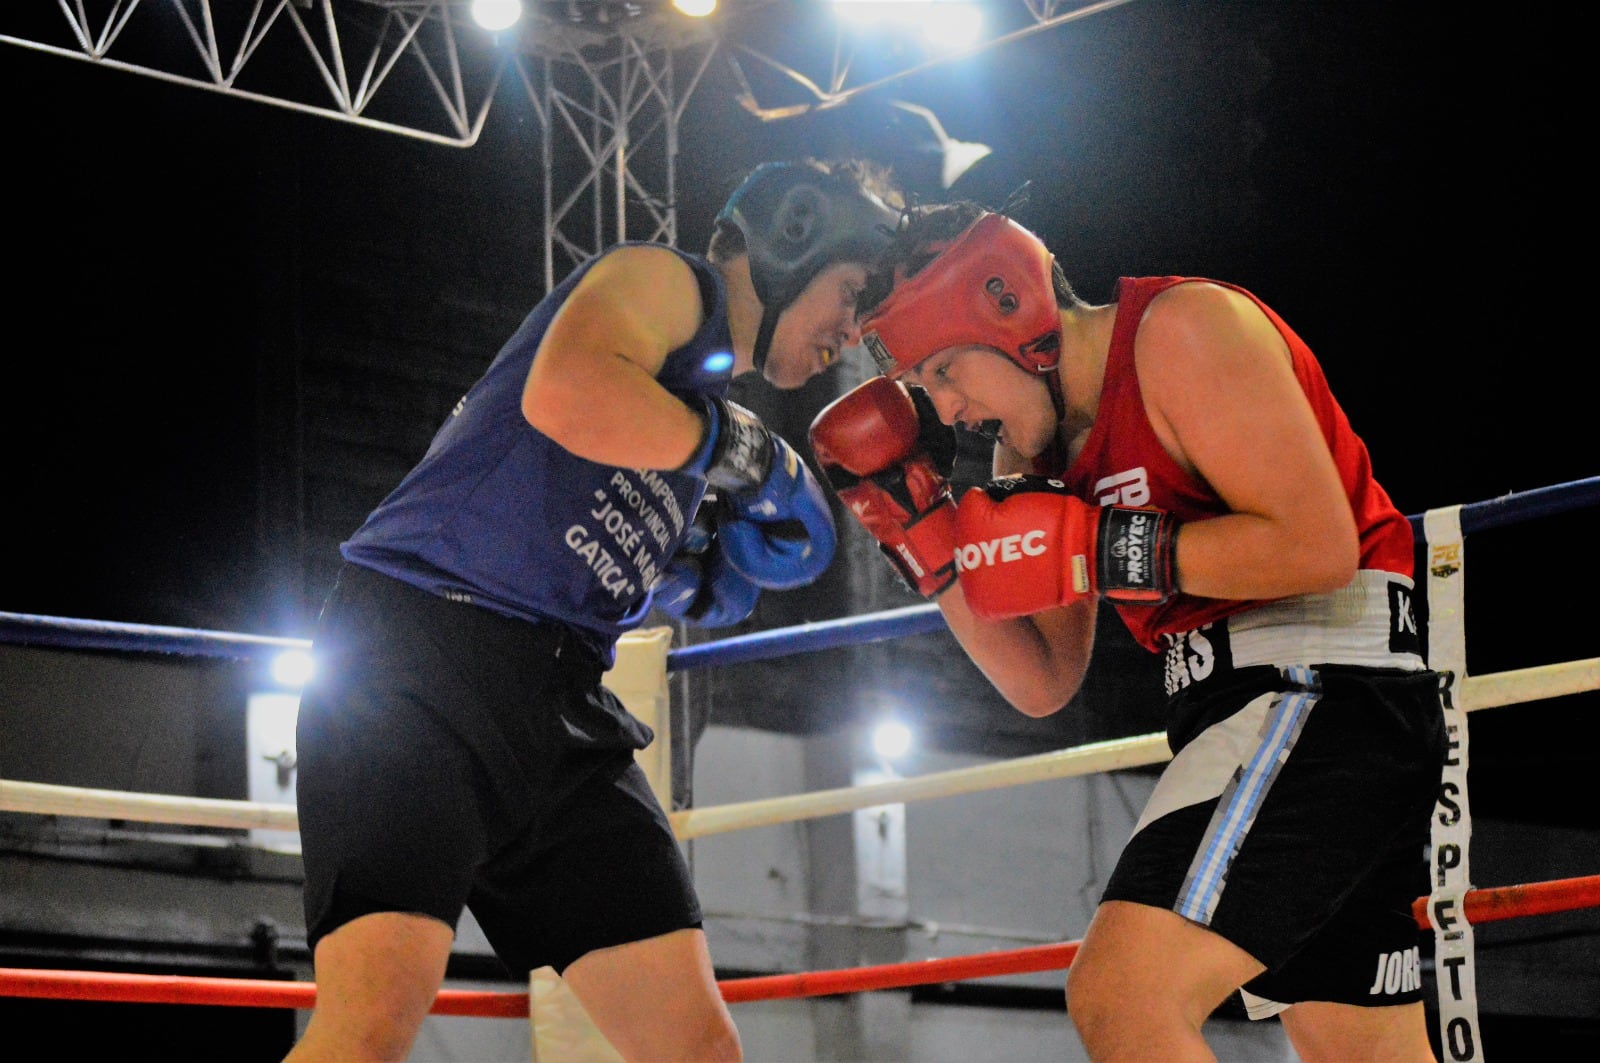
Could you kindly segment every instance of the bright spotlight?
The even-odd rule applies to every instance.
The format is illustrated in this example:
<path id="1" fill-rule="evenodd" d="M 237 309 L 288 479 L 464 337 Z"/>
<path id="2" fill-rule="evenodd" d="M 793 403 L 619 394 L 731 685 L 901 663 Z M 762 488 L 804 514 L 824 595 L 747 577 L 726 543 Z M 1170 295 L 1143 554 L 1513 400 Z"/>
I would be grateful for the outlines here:
<path id="1" fill-rule="evenodd" d="M 983 26 L 983 13 L 974 5 L 962 3 L 941 4 L 934 10 L 932 19 L 925 25 L 924 32 L 927 39 L 935 47 L 953 51 L 972 45 L 980 38 Z"/>
<path id="2" fill-rule="evenodd" d="M 888 721 L 878 725 L 873 734 L 873 747 L 876 754 L 887 760 L 893 760 L 902 757 L 909 751 L 912 741 L 912 733 L 908 727 L 898 722 Z"/>
<path id="3" fill-rule="evenodd" d="M 274 660 L 271 667 L 273 679 L 278 683 L 286 687 L 299 688 L 304 686 L 310 679 L 315 669 L 314 661 L 310 653 L 304 650 L 292 649 L 280 653 Z"/>
<path id="4" fill-rule="evenodd" d="M 920 33 L 928 44 L 939 49 L 954 50 L 976 43 L 980 37 L 983 25 L 983 13 L 979 6 L 966 0 L 834 0 L 835 11 L 840 17 L 863 26 L 886 28 L 908 33 Z"/>
<path id="5" fill-rule="evenodd" d="M 508 28 L 519 20 L 523 12 L 522 0 L 472 0 L 471 9 L 472 16 L 479 26 L 492 32 Z"/>
<path id="6" fill-rule="evenodd" d="M 714 12 L 717 6 L 717 0 L 673 0 L 675 8 L 684 14 L 693 17 L 705 17 Z"/>

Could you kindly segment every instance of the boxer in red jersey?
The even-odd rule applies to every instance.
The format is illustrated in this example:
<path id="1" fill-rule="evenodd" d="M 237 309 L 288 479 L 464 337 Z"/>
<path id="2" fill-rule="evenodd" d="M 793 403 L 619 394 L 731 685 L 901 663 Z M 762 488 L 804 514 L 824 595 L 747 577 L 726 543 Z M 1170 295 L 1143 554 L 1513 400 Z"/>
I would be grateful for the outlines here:
<path id="1" fill-rule="evenodd" d="M 1123 278 L 1110 305 L 1085 304 L 1037 236 L 1001 214 L 960 202 L 913 213 L 873 275 L 863 296 L 862 340 L 883 372 L 824 408 L 811 427 L 811 444 L 833 488 L 912 587 L 937 602 L 964 650 L 1015 708 L 1034 717 L 1055 713 L 1077 693 L 1090 663 L 1098 604 L 1107 601 L 1145 648 L 1165 655 L 1169 743 L 1174 753 L 1115 869 L 1068 978 L 1069 1015 L 1094 1060 L 1213 1059 L 1199 1031 L 1205 1019 L 1237 989 L 1252 1019 L 1277 1015 L 1304 1060 L 1433 1059 L 1421 1001 L 1420 938 L 1409 905 L 1427 889 L 1425 847 L 1445 749 L 1438 675 L 1426 668 L 1412 605 L 1413 541 L 1410 525 L 1373 477 L 1367 450 L 1336 401 L 1310 349 L 1277 314 L 1242 287 L 1193 277 Z M 995 440 L 993 481 L 953 498 L 939 457 L 950 452 L 947 426 L 980 430 Z"/>

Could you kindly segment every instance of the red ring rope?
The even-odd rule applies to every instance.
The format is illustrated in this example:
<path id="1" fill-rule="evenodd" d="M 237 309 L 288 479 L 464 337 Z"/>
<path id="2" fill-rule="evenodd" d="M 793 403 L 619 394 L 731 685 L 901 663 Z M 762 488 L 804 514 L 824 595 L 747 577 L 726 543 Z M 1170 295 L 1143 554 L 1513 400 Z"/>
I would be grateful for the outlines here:
<path id="1" fill-rule="evenodd" d="M 316 992 L 314 983 L 242 979 L 0 968 L 0 996 L 127 1002 L 301 1008 L 312 1008 Z M 1010 950 L 862 968 L 796 973 L 729 980 L 718 983 L 727 1003 L 843 994 L 1011 974 L 1066 969 L 1077 955 L 1078 941 Z M 1600 907 L 1600 875 L 1467 891 L 1464 908 L 1467 921 L 1474 924 L 1582 909 Z M 442 989 L 431 1010 L 432 1014 L 527 1019 L 530 994 Z M 1420 927 L 1427 928 L 1426 896 L 1414 902 L 1413 913 Z"/>

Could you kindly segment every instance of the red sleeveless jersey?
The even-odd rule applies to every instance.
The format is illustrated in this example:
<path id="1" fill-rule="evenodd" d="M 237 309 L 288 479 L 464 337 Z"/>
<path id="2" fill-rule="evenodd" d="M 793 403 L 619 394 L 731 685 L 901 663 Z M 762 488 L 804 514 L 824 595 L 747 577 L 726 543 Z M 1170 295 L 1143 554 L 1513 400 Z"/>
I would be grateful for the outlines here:
<path id="1" fill-rule="evenodd" d="M 1278 330 L 1290 350 L 1295 374 L 1321 427 L 1354 512 L 1360 539 L 1360 568 L 1413 576 L 1414 544 L 1411 526 L 1373 476 L 1368 451 L 1331 393 L 1323 373 L 1308 345 L 1271 309 L 1251 293 L 1234 285 L 1196 277 L 1123 278 L 1118 282 L 1116 317 L 1098 412 L 1082 452 L 1061 477 L 1075 494 L 1094 504 L 1154 505 L 1187 522 L 1227 513 L 1227 508 L 1208 485 L 1185 472 L 1166 452 L 1148 421 L 1135 368 L 1134 347 L 1136 332 L 1151 299 L 1169 288 L 1192 280 L 1221 285 L 1252 299 Z M 1160 606 L 1118 606 L 1125 624 L 1141 644 L 1154 651 L 1164 648 L 1160 635 L 1187 631 L 1262 604 L 1257 600 L 1226 600 L 1179 594 Z M 1239 558 L 1240 564 L 1259 564 L 1259 559 Z"/>

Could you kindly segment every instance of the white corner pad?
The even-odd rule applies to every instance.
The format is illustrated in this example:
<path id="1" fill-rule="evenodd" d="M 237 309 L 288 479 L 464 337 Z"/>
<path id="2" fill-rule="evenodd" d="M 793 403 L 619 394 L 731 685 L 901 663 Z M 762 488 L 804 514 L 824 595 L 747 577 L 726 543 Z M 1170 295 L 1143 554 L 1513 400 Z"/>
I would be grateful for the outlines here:
<path id="1" fill-rule="evenodd" d="M 530 975 L 530 1018 L 532 1029 L 532 1063 L 624 1063 L 623 1059 L 591 1020 L 578 997 L 551 967 L 547 966 L 532 971 Z"/>

